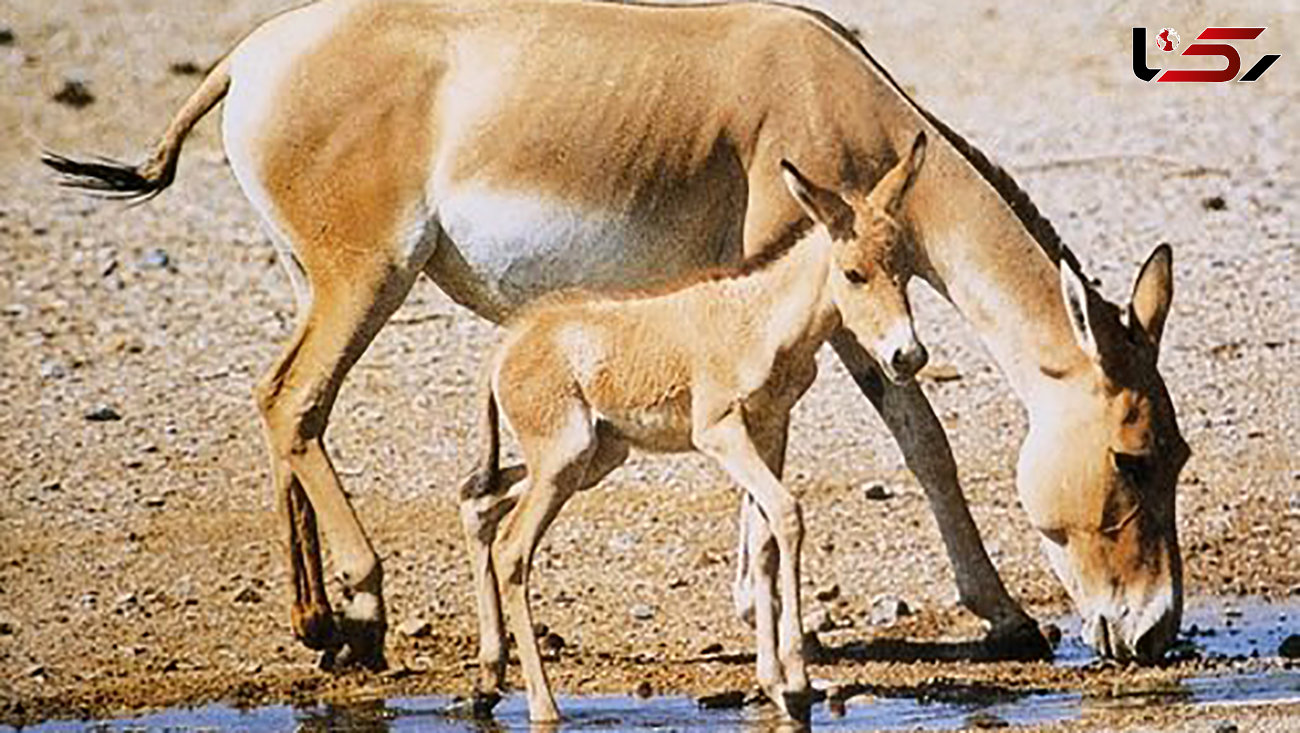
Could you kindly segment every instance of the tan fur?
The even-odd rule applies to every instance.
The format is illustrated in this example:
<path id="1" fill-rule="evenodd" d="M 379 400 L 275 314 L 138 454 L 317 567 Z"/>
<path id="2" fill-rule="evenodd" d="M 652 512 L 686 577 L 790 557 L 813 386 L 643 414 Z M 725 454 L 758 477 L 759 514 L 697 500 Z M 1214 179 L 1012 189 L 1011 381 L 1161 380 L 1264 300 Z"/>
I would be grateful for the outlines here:
<path id="1" fill-rule="evenodd" d="M 779 482 L 780 463 L 773 449 L 784 444 L 790 411 L 816 376 L 815 352 L 842 323 L 863 342 L 875 341 L 879 318 L 862 320 L 861 313 L 879 308 L 911 329 L 905 289 L 911 273 L 895 269 L 908 261 L 896 256 L 904 232 L 888 218 L 901 203 L 925 155 L 923 136 L 910 154 L 866 196 L 845 197 L 814 185 L 786 166 L 792 194 L 821 226 L 774 261 L 655 295 L 613 297 L 574 293 L 527 309 L 513 323 L 490 364 L 483 440 L 489 457 L 499 450 L 497 408 L 521 443 L 529 485 L 503 499 L 511 505 L 494 543 L 492 526 L 503 513 L 474 493 L 462 495 L 470 555 L 491 560 L 475 563 L 480 612 L 504 595 L 524 670 L 533 721 L 553 721 L 559 717 L 540 660 L 527 602 L 530 559 L 547 526 L 573 492 L 590 487 L 620 463 L 631 447 L 657 452 L 699 451 L 716 459 L 738 482 L 763 515 L 777 548 L 774 562 L 758 565 L 759 583 L 772 587 L 780 575 L 781 619 L 759 622 L 758 679 L 770 698 L 791 716 L 806 720 L 809 701 L 803 649 L 798 574 L 802 527 L 798 502 Z M 499 611 L 481 621 L 488 647 L 501 654 Z M 480 463 L 480 477 L 471 484 L 500 488 L 495 458 Z M 488 691 L 500 686 L 504 658 L 480 660 L 494 674 L 484 679 Z M 871 273 L 867 282 L 848 281 L 845 273 Z M 611 456 L 592 470 L 595 456 Z"/>
<path id="2" fill-rule="evenodd" d="M 598 290 L 661 286 L 687 273 L 787 247 L 808 217 L 787 194 L 778 173 L 781 158 L 796 160 L 809 178 L 837 190 L 869 190 L 905 153 L 917 129 L 933 140 L 925 171 L 894 221 L 912 236 L 901 257 L 963 313 L 1024 402 L 1032 420 L 1016 481 L 1032 522 L 1049 533 L 1064 514 L 1089 537 L 1047 551 L 1089 624 L 1123 640 L 1098 644 L 1105 654 L 1155 656 L 1169 643 L 1182 607 L 1172 495 L 1186 451 L 1154 357 L 1173 288 L 1167 254 L 1139 279 L 1130 308 L 1140 329 L 1121 324 L 1120 310 L 1091 295 L 1087 331 L 1076 330 L 1058 275 L 1078 265 L 1013 180 L 906 95 L 843 28 L 816 12 L 757 3 L 665 9 L 612 3 L 383 0 L 324 0 L 272 19 L 239 44 L 176 115 L 148 163 L 139 167 L 47 158 L 72 184 L 127 195 L 150 196 L 168 185 L 186 131 L 225 94 L 225 148 L 236 176 L 279 247 L 304 312 L 295 335 L 256 389 L 291 553 L 295 631 L 315 647 L 345 644 L 352 656 L 380 665 L 384 625 L 381 566 L 331 467 L 321 439 L 335 395 L 350 368 L 422 271 L 473 311 L 499 322 L 538 295 L 576 285 Z M 967 508 L 944 430 L 919 387 L 881 379 L 880 348 L 839 330 L 831 342 L 898 442 L 932 503 L 963 602 L 1001 632 L 1035 627 L 1000 581 Z M 1113 455 L 1147 445 L 1140 518 L 1125 525 L 1141 552 L 1122 551 L 1099 529 L 1128 482 Z M 322 584 L 317 529 L 326 541 L 349 596 L 337 629 Z M 765 546 L 763 537 L 745 537 L 737 587 L 741 610 L 753 605 L 748 568 Z M 1141 421 L 1124 424 L 1129 401 L 1140 405 Z"/>

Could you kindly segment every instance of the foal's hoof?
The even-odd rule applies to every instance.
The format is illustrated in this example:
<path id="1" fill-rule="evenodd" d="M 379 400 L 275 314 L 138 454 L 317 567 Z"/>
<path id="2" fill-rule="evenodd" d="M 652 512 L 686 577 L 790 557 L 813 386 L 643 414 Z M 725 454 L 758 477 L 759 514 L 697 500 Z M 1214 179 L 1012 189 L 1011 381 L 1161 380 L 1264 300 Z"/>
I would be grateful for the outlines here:
<path id="1" fill-rule="evenodd" d="M 470 712 L 473 717 L 477 719 L 491 719 L 495 707 L 502 700 L 502 695 L 495 690 L 487 691 L 476 690 L 473 694 L 470 703 Z"/>
<path id="2" fill-rule="evenodd" d="M 993 659 L 1002 660 L 1029 661 L 1050 660 L 1054 657 L 1053 647 L 1037 623 L 1029 618 L 1020 623 L 992 629 L 983 642 L 988 655 Z"/>

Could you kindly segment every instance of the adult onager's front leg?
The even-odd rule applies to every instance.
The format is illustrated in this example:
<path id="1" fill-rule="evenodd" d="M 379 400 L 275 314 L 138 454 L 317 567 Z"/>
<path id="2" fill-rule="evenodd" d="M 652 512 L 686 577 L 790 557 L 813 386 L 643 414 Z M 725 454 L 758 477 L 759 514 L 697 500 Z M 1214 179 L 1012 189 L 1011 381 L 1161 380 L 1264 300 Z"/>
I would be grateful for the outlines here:
<path id="1" fill-rule="evenodd" d="M 1010 595 L 987 554 L 959 483 L 956 465 L 945 431 L 923 391 L 915 381 L 899 384 L 883 378 L 873 360 L 848 331 L 841 330 L 832 335 L 831 342 L 838 356 L 882 418 L 902 451 L 906 464 L 925 491 L 956 577 L 961 604 L 991 624 L 990 641 L 1007 643 L 1006 652 L 1034 658 L 1051 655 L 1051 648 L 1043 638 L 1035 622 Z"/>

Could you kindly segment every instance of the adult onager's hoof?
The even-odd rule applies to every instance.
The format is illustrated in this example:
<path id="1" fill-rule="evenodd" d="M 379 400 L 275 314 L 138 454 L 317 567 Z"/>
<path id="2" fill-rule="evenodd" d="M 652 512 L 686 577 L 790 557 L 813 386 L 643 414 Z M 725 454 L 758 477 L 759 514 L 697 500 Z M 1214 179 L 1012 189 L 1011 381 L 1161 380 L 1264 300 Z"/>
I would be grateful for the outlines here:
<path id="1" fill-rule="evenodd" d="M 338 621 L 339 633 L 342 643 L 334 648 L 326 649 L 321 659 L 320 665 L 323 670 L 339 673 L 354 669 L 361 669 L 377 672 L 387 669 L 387 664 L 384 654 L 384 642 L 387 626 L 383 623 L 363 623 L 339 617 Z"/>
<path id="2" fill-rule="evenodd" d="M 807 726 L 810 724 L 813 695 L 812 691 L 807 689 L 800 691 L 789 691 L 781 693 L 780 698 L 777 704 L 790 720 L 803 726 Z"/>
<path id="3" fill-rule="evenodd" d="M 307 648 L 316 651 L 336 651 L 344 643 L 340 636 L 333 614 L 328 607 L 322 609 L 296 604 L 291 607 L 291 624 L 295 637 Z"/>
<path id="4" fill-rule="evenodd" d="M 1017 624 L 993 628 L 983 640 L 988 656 L 1000 660 L 1034 661 L 1041 660 L 1051 660 L 1054 656 L 1054 651 L 1051 643 L 1045 636 L 1037 623 L 1030 619 Z"/>

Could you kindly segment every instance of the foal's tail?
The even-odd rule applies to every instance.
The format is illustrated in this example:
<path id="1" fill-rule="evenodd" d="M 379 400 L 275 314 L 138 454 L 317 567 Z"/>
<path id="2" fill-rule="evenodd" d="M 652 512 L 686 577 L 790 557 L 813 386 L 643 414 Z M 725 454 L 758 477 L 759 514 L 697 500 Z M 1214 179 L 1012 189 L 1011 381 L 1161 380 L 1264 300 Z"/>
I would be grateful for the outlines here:
<path id="1" fill-rule="evenodd" d="M 106 197 L 142 201 L 152 198 L 170 185 L 174 179 L 181 148 L 185 138 L 195 124 L 225 96 L 230 86 L 229 55 L 214 67 L 173 118 L 151 156 L 144 164 L 136 166 L 102 158 L 95 162 L 72 159 L 46 151 L 42 156 L 42 162 L 61 174 L 60 185 L 97 193 Z"/>
<path id="2" fill-rule="evenodd" d="M 499 410 L 495 393 L 489 376 L 482 391 L 485 403 L 481 417 L 479 438 L 482 442 L 482 452 L 480 461 L 474 472 L 462 485 L 460 495 L 465 500 L 498 494 L 501 488 L 502 474 L 500 467 L 500 441 Z"/>

